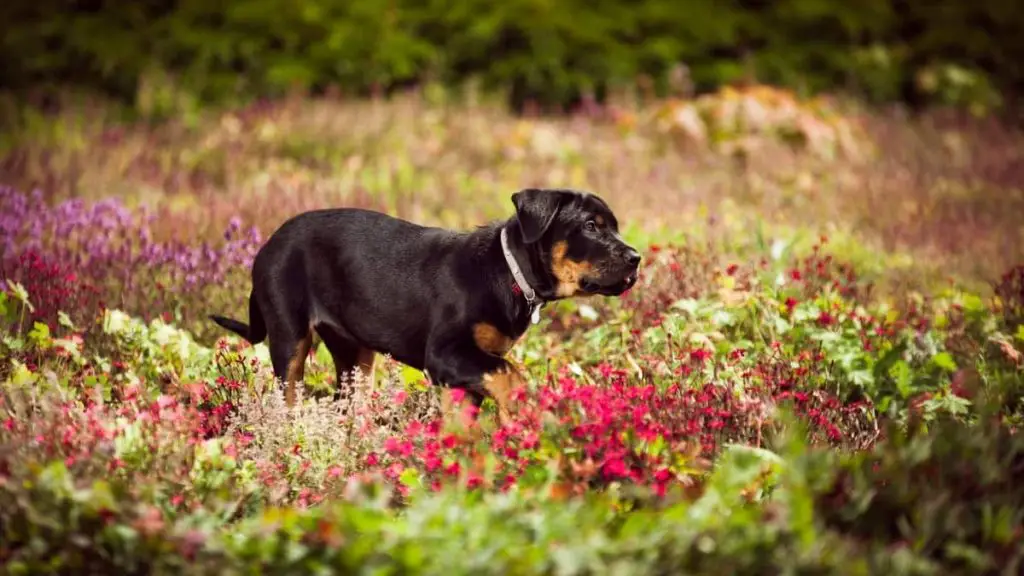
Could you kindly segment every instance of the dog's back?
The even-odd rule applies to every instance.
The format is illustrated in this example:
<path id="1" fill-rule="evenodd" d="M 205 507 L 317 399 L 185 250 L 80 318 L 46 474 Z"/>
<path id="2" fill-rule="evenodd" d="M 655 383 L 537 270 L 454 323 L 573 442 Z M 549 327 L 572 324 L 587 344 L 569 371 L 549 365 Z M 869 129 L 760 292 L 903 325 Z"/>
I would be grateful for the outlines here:
<path id="1" fill-rule="evenodd" d="M 465 284 L 473 279 L 460 272 L 468 265 L 457 260 L 473 253 L 455 248 L 468 240 L 470 234 L 423 226 L 369 210 L 342 208 L 311 211 L 288 220 L 272 235 L 254 262 L 253 271 L 254 292 L 262 308 L 288 309 L 291 314 L 312 326 L 326 325 L 339 334 L 369 348 L 390 350 L 396 359 L 416 366 L 422 365 L 423 348 L 415 344 L 424 342 L 435 314 L 457 314 L 460 307 L 447 301 L 466 290 Z"/>

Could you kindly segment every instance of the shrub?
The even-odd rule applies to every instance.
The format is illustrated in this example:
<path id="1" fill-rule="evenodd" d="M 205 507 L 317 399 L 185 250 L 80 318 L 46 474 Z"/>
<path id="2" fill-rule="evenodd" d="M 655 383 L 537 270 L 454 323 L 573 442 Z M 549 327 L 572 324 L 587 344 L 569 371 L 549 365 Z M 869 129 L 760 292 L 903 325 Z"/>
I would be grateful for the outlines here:
<path id="1" fill-rule="evenodd" d="M 4 41 L 4 54 L 19 55 L 1 60 L 7 85 L 22 87 L 67 82 L 105 89 L 152 115 L 194 111 L 197 102 L 282 93 L 294 87 L 320 89 L 332 84 L 360 94 L 436 79 L 450 84 L 479 77 L 486 86 L 508 89 L 518 106 L 530 99 L 561 105 L 628 84 L 643 74 L 661 91 L 686 89 L 686 82 L 704 91 L 754 75 L 761 81 L 813 90 L 852 86 L 878 99 L 918 96 L 985 107 L 993 100 L 984 78 L 961 69 L 981 62 L 985 72 L 1008 87 L 1019 87 L 1022 77 L 1014 62 L 1021 49 L 1016 33 L 1021 17 L 993 1 L 969 4 L 947 1 L 934 10 L 921 10 L 892 1 L 826 6 L 811 0 L 794 0 L 776 5 L 724 4 L 693 0 L 682 7 L 667 1 L 572 3 L 547 7 L 520 0 L 496 4 L 473 1 L 454 6 L 439 3 L 369 2 L 356 7 L 332 0 L 319 0 L 300 5 L 280 0 L 249 0 L 223 8 L 188 0 L 124 8 L 111 5 L 69 10 L 59 1 L 6 5 L 0 16 L 12 26 Z M 997 23 L 988 35 L 970 35 L 965 27 L 980 21 Z M 678 65 L 685 64 L 689 77 L 678 79 Z M 967 50 L 960 49 L 963 38 L 971 38 Z"/>

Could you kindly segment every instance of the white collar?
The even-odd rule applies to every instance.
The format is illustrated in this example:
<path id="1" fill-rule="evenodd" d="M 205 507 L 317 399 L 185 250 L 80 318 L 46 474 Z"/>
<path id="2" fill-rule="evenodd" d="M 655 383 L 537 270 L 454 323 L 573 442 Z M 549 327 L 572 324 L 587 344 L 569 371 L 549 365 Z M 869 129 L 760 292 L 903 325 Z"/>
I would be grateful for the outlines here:
<path id="1" fill-rule="evenodd" d="M 508 245 L 507 233 L 507 229 L 503 227 L 500 232 L 500 236 L 503 254 L 516 283 L 519 287 L 531 308 L 531 322 L 536 325 L 539 321 L 539 312 L 542 304 L 537 297 L 535 290 L 529 285 Z"/>

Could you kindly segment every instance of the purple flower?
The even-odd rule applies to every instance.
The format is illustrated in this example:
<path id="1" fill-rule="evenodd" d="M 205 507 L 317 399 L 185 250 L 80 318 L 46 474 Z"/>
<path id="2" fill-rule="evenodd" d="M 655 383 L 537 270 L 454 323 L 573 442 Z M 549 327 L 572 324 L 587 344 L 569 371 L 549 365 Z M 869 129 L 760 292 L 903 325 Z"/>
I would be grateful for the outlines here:
<path id="1" fill-rule="evenodd" d="M 161 298 L 165 291 L 176 295 L 177 301 L 190 294 L 201 295 L 222 287 L 231 274 L 245 274 L 263 239 L 257 228 L 252 227 L 242 236 L 242 220 L 236 216 L 227 223 L 223 241 L 192 246 L 179 241 L 154 241 L 151 228 L 156 216 L 145 209 L 129 209 L 116 199 L 109 198 L 90 205 L 78 198 L 48 206 L 38 190 L 28 196 L 10 187 L 0 186 L 0 270 L 0 280 L 17 279 L 30 275 L 27 265 L 18 262 L 22 255 L 37 250 L 51 266 L 75 272 L 76 283 L 98 289 L 101 293 L 99 300 L 117 303 L 129 312 L 151 317 L 167 310 Z M 185 316 L 203 317 L 206 310 L 182 311 Z M 86 314 L 95 310 L 64 310 Z M 156 290 L 157 283 L 166 290 Z"/>

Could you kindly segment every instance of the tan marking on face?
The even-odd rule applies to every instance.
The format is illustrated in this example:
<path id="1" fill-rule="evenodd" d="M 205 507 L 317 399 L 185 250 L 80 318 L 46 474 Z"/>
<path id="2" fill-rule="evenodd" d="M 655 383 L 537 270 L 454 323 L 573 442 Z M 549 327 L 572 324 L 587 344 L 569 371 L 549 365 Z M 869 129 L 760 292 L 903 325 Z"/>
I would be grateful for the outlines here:
<path id="1" fill-rule="evenodd" d="M 596 215 L 595 218 L 595 223 L 599 226 L 604 226 L 605 224 L 605 220 L 603 216 L 601 215 Z"/>
<path id="2" fill-rule="evenodd" d="M 304 374 L 305 361 L 311 349 L 313 337 L 312 332 L 308 332 L 305 337 L 298 342 L 294 352 L 288 364 L 286 374 L 286 380 L 285 399 L 287 407 L 294 406 L 296 398 L 296 384 L 303 382 Z"/>
<path id="3" fill-rule="evenodd" d="M 493 325 L 485 322 L 481 322 L 473 325 L 473 338 L 478 348 L 490 354 L 501 357 L 508 353 L 514 343 L 513 339 L 504 334 Z"/>
<path id="4" fill-rule="evenodd" d="M 558 281 L 558 285 L 556 289 L 556 295 L 560 297 L 569 297 L 577 295 L 580 291 L 580 283 L 584 276 L 591 272 L 593 267 L 591 263 L 584 261 L 575 261 L 566 256 L 568 245 L 566 241 L 559 241 L 553 246 L 551 266 L 553 274 Z"/>

